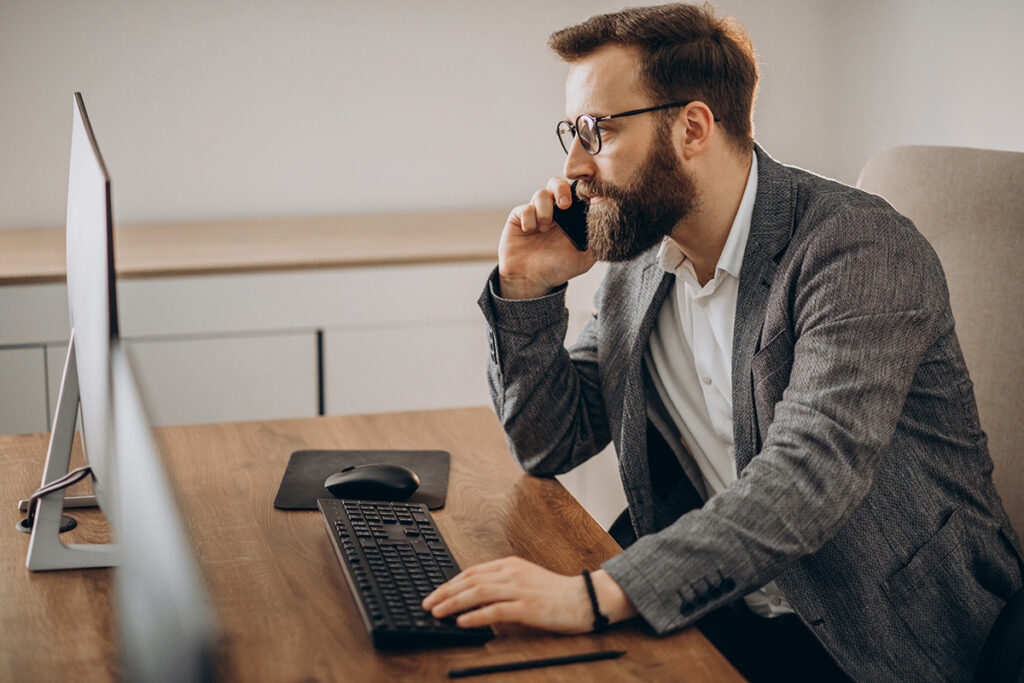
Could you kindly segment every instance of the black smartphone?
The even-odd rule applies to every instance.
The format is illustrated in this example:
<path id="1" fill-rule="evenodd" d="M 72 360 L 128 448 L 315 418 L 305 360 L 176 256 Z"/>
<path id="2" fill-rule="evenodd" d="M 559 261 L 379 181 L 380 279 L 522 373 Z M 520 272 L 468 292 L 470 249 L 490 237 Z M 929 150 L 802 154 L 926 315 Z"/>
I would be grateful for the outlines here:
<path id="1" fill-rule="evenodd" d="M 579 251 L 587 251 L 588 236 L 587 231 L 587 212 L 590 205 L 585 201 L 580 199 L 576 193 L 576 186 L 578 181 L 573 181 L 571 185 L 572 203 L 568 209 L 561 209 L 556 205 L 554 206 L 553 217 L 555 223 L 570 240 Z"/>

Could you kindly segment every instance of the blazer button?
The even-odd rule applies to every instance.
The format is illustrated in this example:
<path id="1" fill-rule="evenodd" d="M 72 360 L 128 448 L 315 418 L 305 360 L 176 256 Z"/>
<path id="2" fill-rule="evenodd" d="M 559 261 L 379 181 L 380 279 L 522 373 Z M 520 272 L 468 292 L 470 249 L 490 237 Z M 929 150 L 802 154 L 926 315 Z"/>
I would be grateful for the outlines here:
<path id="1" fill-rule="evenodd" d="M 708 602 L 707 598 L 703 595 L 698 594 L 695 598 L 694 603 L 698 610 L 703 608 Z"/>
<path id="2" fill-rule="evenodd" d="M 680 609 L 680 613 L 684 616 L 688 616 L 694 612 L 695 608 L 693 603 L 687 602 L 688 603 L 683 603 Z"/>
<path id="3" fill-rule="evenodd" d="M 721 589 L 723 594 L 728 593 L 734 590 L 736 586 L 734 581 L 731 578 L 727 578 L 722 581 L 721 585 Z"/>
<path id="4" fill-rule="evenodd" d="M 708 591 L 708 595 L 711 600 L 716 600 L 721 597 L 722 593 L 722 589 L 718 586 L 712 585 Z"/>

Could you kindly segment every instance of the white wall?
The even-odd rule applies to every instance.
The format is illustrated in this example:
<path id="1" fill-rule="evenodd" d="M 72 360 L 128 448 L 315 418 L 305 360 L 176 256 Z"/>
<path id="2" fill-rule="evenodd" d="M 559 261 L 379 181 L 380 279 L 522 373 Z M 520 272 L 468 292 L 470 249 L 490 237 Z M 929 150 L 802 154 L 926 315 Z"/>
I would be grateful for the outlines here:
<path id="1" fill-rule="evenodd" d="M 834 147 L 833 173 L 842 180 L 853 182 L 873 153 L 897 144 L 951 145 L 1024 151 L 1024 53 L 1021 48 L 1024 31 L 1024 3 L 1020 0 L 985 0 L 977 3 L 958 0 L 863 0 L 833 3 L 829 23 L 834 27 L 833 92 L 829 117 L 833 124 L 827 143 Z"/>
<path id="2" fill-rule="evenodd" d="M 63 224 L 72 91 L 82 90 L 113 178 L 117 222 L 445 207 L 515 205 L 561 168 L 562 155 L 552 130 L 562 114 L 563 65 L 545 49 L 550 30 L 624 4 L 619 0 L 431 1 L 173 2 L 0 0 L 0 228 Z M 1024 103 L 1018 36 L 1024 24 L 1024 4 L 1018 0 L 987 0 L 968 4 L 946 0 L 778 1 L 728 0 L 720 8 L 741 17 L 751 33 L 764 71 L 756 118 L 758 140 L 777 158 L 852 182 L 869 156 L 887 145 L 910 142 L 1024 149 L 1024 133 L 1015 124 Z"/>

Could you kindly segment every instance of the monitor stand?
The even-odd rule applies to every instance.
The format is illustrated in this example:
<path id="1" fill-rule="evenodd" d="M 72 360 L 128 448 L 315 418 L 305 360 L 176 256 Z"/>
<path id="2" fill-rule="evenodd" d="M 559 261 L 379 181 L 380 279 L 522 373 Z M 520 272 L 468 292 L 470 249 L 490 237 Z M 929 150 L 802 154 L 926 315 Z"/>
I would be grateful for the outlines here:
<path id="1" fill-rule="evenodd" d="M 25 567 L 33 571 L 103 567 L 109 567 L 118 565 L 117 544 L 65 544 L 59 539 L 64 508 L 95 507 L 98 503 L 95 496 L 65 497 L 64 488 L 38 498 Z M 41 486 L 46 486 L 68 473 L 80 400 L 74 336 L 72 329 L 59 395 L 57 411 L 52 430 Z"/>

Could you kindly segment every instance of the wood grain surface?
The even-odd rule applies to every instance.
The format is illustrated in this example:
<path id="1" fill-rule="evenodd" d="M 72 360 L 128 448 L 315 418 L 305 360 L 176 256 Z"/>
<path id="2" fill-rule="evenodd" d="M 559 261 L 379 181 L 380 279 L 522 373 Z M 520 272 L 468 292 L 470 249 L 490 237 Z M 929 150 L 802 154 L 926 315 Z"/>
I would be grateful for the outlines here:
<path id="1" fill-rule="evenodd" d="M 697 630 L 691 628 L 666 637 L 653 637 L 637 621 L 614 626 L 603 635 L 558 636 L 523 628 L 500 627 L 496 638 L 483 646 L 400 653 L 375 652 L 356 608 L 318 512 L 274 510 L 272 503 L 291 452 L 302 449 L 443 449 L 453 454 L 447 505 L 432 514 L 461 566 L 515 554 L 567 575 L 595 568 L 619 548 L 556 480 L 525 476 L 508 453 L 500 427 L 490 409 L 473 409 L 161 428 L 156 432 L 220 622 L 219 665 L 224 681 L 429 681 L 445 679 L 450 669 L 608 649 L 627 650 L 621 659 L 489 676 L 487 681 L 718 681 L 739 680 L 739 676 Z M 29 538 L 17 532 L 15 502 L 38 486 L 47 435 L 0 436 L 0 464 L 3 470 L 3 503 L 0 507 L 0 601 L 4 635 L 0 643 L 0 680 L 103 681 L 117 679 L 117 667 L 111 569 L 31 573 L 23 567 Z M 74 512 L 81 526 L 65 536 L 66 542 L 104 541 L 110 534 L 100 511 Z"/>
<path id="2" fill-rule="evenodd" d="M 419 263 L 496 260 L 498 241 L 509 209 L 490 209 L 360 214 L 333 216 L 207 221 L 121 226 L 115 221 L 115 263 L 119 277 L 129 278 Z M 61 282 L 65 279 L 65 228 L 0 229 L 0 285 Z"/>

